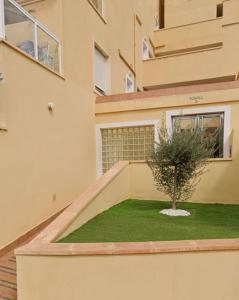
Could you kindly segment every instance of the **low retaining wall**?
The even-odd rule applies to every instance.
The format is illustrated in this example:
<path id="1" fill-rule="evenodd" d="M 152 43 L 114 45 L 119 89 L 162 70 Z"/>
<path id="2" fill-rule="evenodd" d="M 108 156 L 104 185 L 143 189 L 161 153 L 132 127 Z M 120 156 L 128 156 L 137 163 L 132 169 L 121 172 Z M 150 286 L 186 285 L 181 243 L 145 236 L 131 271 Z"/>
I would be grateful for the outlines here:
<path id="1" fill-rule="evenodd" d="M 69 299 L 74 300 L 93 300 L 97 299 L 112 300 L 152 299 L 175 300 L 201 300 L 218 299 L 234 300 L 239 299 L 239 288 L 238 284 L 239 272 L 239 239 L 159 242 L 129 243 L 62 244 L 54 243 L 57 239 L 68 234 L 101 212 L 122 201 L 134 196 L 151 199 L 156 192 L 150 172 L 145 163 L 119 162 L 84 193 L 29 244 L 16 250 L 17 261 L 18 295 L 18 300 L 50 300 L 54 299 L 61 300 Z M 151 194 L 147 194 L 151 190 Z"/>
<path id="2" fill-rule="evenodd" d="M 219 251 L 215 252 L 198 252 L 155 254 L 121 255 L 112 255 L 104 256 L 100 255 L 86 256 L 24 256 L 18 257 L 18 283 L 19 291 L 18 300 L 67 300 L 93 300 L 97 299 L 112 300 L 140 300 L 151 299 L 174 300 L 217 300 L 221 299 L 232 300 L 239 299 L 239 288 L 238 284 L 239 272 L 239 251 Z"/>

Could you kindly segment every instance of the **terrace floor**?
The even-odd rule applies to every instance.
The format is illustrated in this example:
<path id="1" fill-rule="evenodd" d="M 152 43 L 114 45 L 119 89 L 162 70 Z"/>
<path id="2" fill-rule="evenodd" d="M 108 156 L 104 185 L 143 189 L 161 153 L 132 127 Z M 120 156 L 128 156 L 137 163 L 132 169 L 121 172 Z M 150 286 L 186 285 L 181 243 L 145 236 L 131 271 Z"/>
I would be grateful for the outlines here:
<path id="1" fill-rule="evenodd" d="M 179 203 L 177 208 L 188 210 L 192 215 L 188 217 L 171 217 L 160 214 L 159 211 L 166 208 L 170 208 L 171 204 L 169 202 L 161 201 L 135 200 L 126 200 L 97 216 L 66 237 L 60 240 L 61 243 L 80 243 L 113 242 L 132 242 L 155 241 L 186 240 L 215 239 L 239 238 L 239 205 L 208 204 L 188 203 Z"/>

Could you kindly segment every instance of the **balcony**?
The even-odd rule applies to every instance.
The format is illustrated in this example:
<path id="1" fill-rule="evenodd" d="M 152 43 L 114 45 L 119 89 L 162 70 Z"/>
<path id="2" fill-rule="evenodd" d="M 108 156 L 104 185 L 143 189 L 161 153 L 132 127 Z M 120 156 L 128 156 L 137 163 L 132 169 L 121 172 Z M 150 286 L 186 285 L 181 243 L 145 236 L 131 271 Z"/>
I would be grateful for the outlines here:
<path id="1" fill-rule="evenodd" d="M 152 38 L 153 43 L 155 47 L 155 55 L 159 57 L 160 56 L 176 52 L 182 50 L 201 48 L 203 47 L 205 48 L 223 41 L 223 30 L 222 26 L 223 20 L 224 19 L 220 18 L 215 19 L 176 27 L 161 29 L 154 31 Z"/>
<path id="2" fill-rule="evenodd" d="M 61 73 L 61 48 L 59 39 L 37 20 L 19 5 L 16 1 L 12 0 L 0 0 L 0 38 L 4 39 L 11 44 L 50 69 L 58 73 Z"/>
<path id="3" fill-rule="evenodd" d="M 156 89 L 216 82 L 229 81 L 238 79 L 238 68 L 239 60 L 238 56 L 239 46 L 238 38 L 239 22 L 239 2 L 234 0 L 223 2 L 223 17 L 205 20 L 193 23 L 156 30 L 151 37 L 151 41 L 154 48 L 154 59 L 151 59 L 143 61 L 143 85 L 145 90 L 152 90 Z"/>
<path id="4" fill-rule="evenodd" d="M 231 60 L 225 56 L 222 47 L 218 46 L 207 50 L 200 50 L 178 54 L 165 56 L 150 60 L 144 61 L 144 86 L 145 90 L 151 90 L 159 88 L 173 87 L 194 84 L 227 81 L 235 80 L 237 72 L 237 65 L 239 61 L 238 59 Z M 225 65 L 224 60 L 229 62 Z"/>

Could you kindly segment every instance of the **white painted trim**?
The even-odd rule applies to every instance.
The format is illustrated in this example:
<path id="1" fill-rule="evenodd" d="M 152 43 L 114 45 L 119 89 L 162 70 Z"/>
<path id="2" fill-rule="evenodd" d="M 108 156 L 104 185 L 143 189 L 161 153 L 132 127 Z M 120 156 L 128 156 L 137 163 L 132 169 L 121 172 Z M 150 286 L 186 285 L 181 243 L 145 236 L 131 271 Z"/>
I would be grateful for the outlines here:
<path id="1" fill-rule="evenodd" d="M 38 60 L 38 38 L 37 25 L 38 24 L 34 23 L 34 27 L 33 31 L 34 37 L 34 49 L 35 59 Z"/>
<path id="2" fill-rule="evenodd" d="M 93 89 L 99 96 L 106 95 L 111 93 L 111 59 L 106 50 L 94 39 L 93 40 Z M 101 89 L 99 86 L 98 88 L 95 82 L 95 70 L 96 72 L 95 63 L 95 49 L 96 49 L 105 57 L 106 75 L 106 85 L 105 90 L 100 91 Z"/>
<path id="3" fill-rule="evenodd" d="M 5 37 L 5 27 L 4 12 L 4 0 L 0 0 L 0 38 L 4 39 Z"/>
<path id="4" fill-rule="evenodd" d="M 131 74 L 130 72 L 126 74 L 125 77 L 125 92 L 127 93 L 131 93 L 135 91 L 135 84 L 134 79 Z M 132 85 L 132 90 L 129 90 L 128 87 L 128 81 L 130 81 Z"/>
<path id="5" fill-rule="evenodd" d="M 184 109 L 169 111 L 166 112 L 166 126 L 169 131 L 172 131 L 172 116 L 189 115 L 197 114 L 212 113 L 224 113 L 224 142 L 223 140 L 224 146 L 223 153 L 223 157 L 226 158 L 230 157 L 230 143 L 231 123 L 231 107 L 229 106 L 211 106 L 209 107 L 205 107 L 188 109 Z"/>
<path id="6" fill-rule="evenodd" d="M 142 41 L 142 58 L 143 60 L 147 60 L 150 59 L 150 48 L 149 46 L 146 38 L 145 37 Z M 144 52 L 144 46 L 146 47 L 148 52 L 147 57 L 146 56 Z"/>
<path id="7" fill-rule="evenodd" d="M 58 57 L 59 63 L 58 61 L 59 65 L 59 73 L 62 74 L 63 73 L 62 62 L 62 47 L 60 43 L 58 43 Z"/>
<path id="8" fill-rule="evenodd" d="M 154 134 L 155 142 L 159 142 L 159 137 L 158 133 L 159 125 L 159 120 L 143 120 L 141 121 L 137 121 L 121 122 L 111 123 L 97 124 L 96 127 L 96 164 L 97 178 L 103 175 L 102 166 L 102 140 L 101 129 L 120 128 L 125 127 L 146 126 L 150 126 L 154 125 L 155 129 Z"/>

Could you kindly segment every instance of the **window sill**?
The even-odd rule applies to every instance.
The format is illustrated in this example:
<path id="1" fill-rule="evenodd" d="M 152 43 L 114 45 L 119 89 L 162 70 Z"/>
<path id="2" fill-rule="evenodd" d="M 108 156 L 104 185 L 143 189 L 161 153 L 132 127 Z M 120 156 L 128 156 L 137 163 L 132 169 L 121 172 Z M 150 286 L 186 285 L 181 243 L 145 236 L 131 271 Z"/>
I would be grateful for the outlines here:
<path id="1" fill-rule="evenodd" d="M 232 157 L 227 157 L 229 158 L 224 157 L 226 158 L 212 158 L 208 159 L 208 162 L 221 162 L 232 161 L 233 160 Z"/>
<path id="2" fill-rule="evenodd" d="M 234 160 L 230 157 L 228 158 L 214 158 L 208 159 L 208 162 L 229 162 Z M 129 163 L 134 164 L 143 164 L 148 163 L 144 160 L 132 160 L 130 161 L 129 162 Z"/>
<path id="3" fill-rule="evenodd" d="M 102 15 L 97 9 L 91 0 L 87 0 L 88 2 L 97 14 L 100 18 L 104 24 L 108 24 L 107 23 L 103 16 Z"/>

